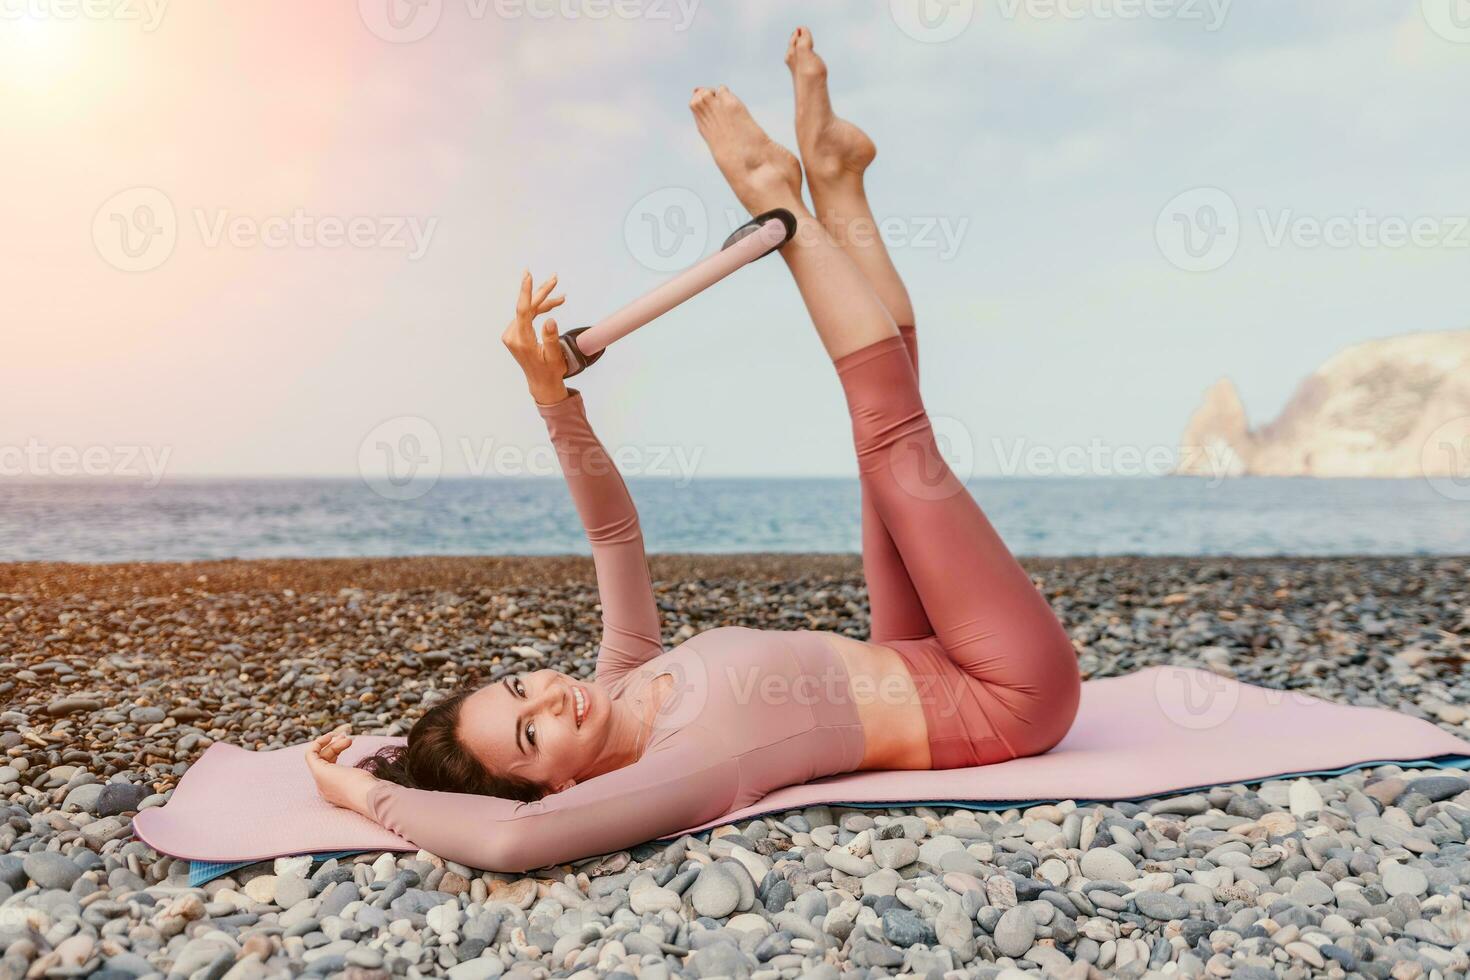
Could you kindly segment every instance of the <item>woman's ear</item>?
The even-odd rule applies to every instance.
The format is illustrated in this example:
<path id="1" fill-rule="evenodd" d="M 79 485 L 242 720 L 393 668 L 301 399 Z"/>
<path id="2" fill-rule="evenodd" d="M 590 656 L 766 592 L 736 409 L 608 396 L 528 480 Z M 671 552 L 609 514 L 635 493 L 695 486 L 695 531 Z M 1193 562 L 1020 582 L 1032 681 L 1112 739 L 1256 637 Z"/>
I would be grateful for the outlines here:
<path id="1" fill-rule="evenodd" d="M 578 783 L 574 778 L 568 778 L 568 779 L 554 786 L 552 790 L 553 793 L 560 793 L 570 789 Z"/>

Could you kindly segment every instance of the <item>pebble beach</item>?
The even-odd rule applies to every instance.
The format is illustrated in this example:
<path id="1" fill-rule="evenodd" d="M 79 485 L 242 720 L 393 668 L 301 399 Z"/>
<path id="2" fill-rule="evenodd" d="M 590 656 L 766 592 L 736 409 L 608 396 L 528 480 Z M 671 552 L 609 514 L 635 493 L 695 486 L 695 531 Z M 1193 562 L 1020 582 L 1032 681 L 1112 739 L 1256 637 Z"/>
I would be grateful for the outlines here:
<path id="1" fill-rule="evenodd" d="M 244 561 L 136 565 L 0 564 L 0 978 L 83 976 L 254 980 L 281 977 L 716 977 L 1238 977 L 1454 978 L 1470 972 L 1470 780 L 1464 772 L 1380 766 L 1336 776 L 1217 786 L 1160 799 L 1106 803 L 1070 801 L 1012 810 L 803 808 L 525 875 L 482 873 L 424 852 L 262 862 L 190 888 L 187 862 L 160 855 L 131 835 L 137 812 L 164 803 L 189 765 L 216 741 L 262 750 L 299 743 L 348 721 L 358 733 L 401 735 L 440 693 L 542 665 L 589 677 L 600 626 L 591 559 L 568 556 Z M 1084 677 L 1116 676 L 1159 663 L 1201 667 L 1264 686 L 1404 712 L 1470 739 L 1470 558 L 1117 558 L 1024 560 L 1072 636 Z M 650 557 L 667 646 L 714 626 L 831 630 L 867 637 L 867 602 L 858 555 L 680 555 Z"/>

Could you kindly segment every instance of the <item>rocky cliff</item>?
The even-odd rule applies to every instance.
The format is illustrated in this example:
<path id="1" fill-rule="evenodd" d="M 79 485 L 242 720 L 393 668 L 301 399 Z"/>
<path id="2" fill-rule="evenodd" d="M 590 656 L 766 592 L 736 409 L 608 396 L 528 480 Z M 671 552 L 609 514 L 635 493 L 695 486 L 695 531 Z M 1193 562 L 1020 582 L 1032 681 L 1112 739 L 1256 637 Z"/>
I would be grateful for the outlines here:
<path id="1" fill-rule="evenodd" d="M 1343 350 L 1302 381 L 1277 419 L 1252 431 L 1238 392 L 1228 378 L 1215 382 L 1190 420 L 1182 438 L 1178 474 L 1200 476 L 1420 477 L 1465 475 L 1470 447 L 1470 334 L 1470 330 L 1406 335 L 1363 343 Z"/>

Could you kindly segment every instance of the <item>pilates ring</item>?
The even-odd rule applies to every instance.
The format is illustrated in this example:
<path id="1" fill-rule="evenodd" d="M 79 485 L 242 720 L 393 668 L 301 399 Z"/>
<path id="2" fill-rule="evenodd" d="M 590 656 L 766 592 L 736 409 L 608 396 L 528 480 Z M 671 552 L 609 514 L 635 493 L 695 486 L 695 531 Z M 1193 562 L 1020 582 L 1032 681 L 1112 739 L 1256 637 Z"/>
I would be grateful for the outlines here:
<path id="1" fill-rule="evenodd" d="M 796 217 L 788 210 L 779 208 L 764 212 L 738 228 L 727 237 L 718 251 L 597 323 L 568 331 L 558 338 L 568 365 L 567 378 L 573 377 L 598 361 L 611 344 L 691 298 L 746 265 L 774 252 L 792 239 L 797 229 Z"/>

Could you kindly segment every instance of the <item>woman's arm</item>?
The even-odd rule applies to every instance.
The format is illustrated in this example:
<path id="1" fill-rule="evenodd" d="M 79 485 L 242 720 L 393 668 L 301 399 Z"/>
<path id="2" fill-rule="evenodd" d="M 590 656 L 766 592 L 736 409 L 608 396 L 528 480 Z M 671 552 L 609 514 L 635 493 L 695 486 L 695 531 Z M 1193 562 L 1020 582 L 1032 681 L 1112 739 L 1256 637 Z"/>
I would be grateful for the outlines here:
<path id="1" fill-rule="evenodd" d="M 682 746 L 649 752 L 633 764 L 599 776 L 531 804 L 485 796 L 417 790 L 380 780 L 366 793 L 364 814 L 384 827 L 439 857 L 488 871 L 519 872 L 620 850 L 678 832 L 728 812 L 738 785 L 738 761 L 720 753 L 715 738 L 692 738 Z"/>
<path id="2" fill-rule="evenodd" d="M 602 609 L 603 628 L 597 663 L 597 680 L 616 692 L 627 673 L 663 652 L 659 614 L 653 594 L 637 510 L 621 475 L 589 424 L 581 392 L 570 388 L 567 397 L 550 405 L 536 401 L 555 447 L 566 481 L 591 546 Z"/>
<path id="3" fill-rule="evenodd" d="M 533 319 L 563 302 L 563 297 L 548 298 L 557 280 L 554 276 L 535 290 L 529 272 L 523 276 L 515 317 L 501 338 L 526 374 L 528 386 L 547 425 L 567 483 L 591 545 L 601 601 L 603 629 L 597 664 L 597 679 L 616 693 L 628 672 L 663 652 L 658 612 L 652 590 L 637 511 L 622 477 L 589 425 L 580 393 L 564 384 L 567 369 L 554 318 L 543 321 L 539 343 Z"/>

